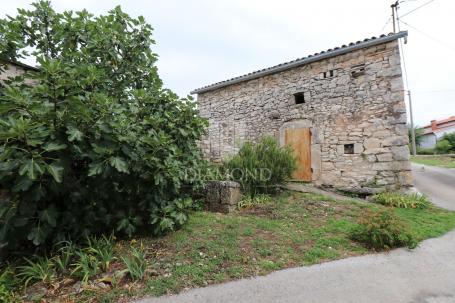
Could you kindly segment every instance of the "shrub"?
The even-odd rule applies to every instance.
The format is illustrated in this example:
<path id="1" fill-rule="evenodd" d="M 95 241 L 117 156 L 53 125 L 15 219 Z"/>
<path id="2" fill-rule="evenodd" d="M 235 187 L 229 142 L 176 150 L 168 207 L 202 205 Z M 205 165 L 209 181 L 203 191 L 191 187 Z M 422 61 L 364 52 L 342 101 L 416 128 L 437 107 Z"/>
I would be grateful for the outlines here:
<path id="1" fill-rule="evenodd" d="M 396 192 L 386 192 L 384 193 L 380 193 L 373 196 L 372 199 L 373 202 L 381 204 L 387 206 L 402 208 L 407 208 L 422 209 L 427 208 L 431 206 L 431 202 L 426 196 L 417 194 L 404 194 Z"/>
<path id="2" fill-rule="evenodd" d="M 238 152 L 239 153 L 223 164 L 225 168 L 230 171 L 231 178 L 240 183 L 243 191 L 252 197 L 256 194 L 262 192 L 268 192 L 288 179 L 296 168 L 296 159 L 291 148 L 287 146 L 285 147 L 280 147 L 275 139 L 271 137 L 263 137 L 257 145 L 250 142 L 245 143 Z"/>
<path id="3" fill-rule="evenodd" d="M 452 148 L 452 146 L 449 141 L 444 139 L 445 140 L 438 141 L 435 147 L 435 150 L 440 154 L 445 154 L 449 152 Z"/>
<path id="4" fill-rule="evenodd" d="M 417 148 L 417 154 L 420 155 L 433 155 L 435 154 L 435 150 L 431 148 Z"/>
<path id="5" fill-rule="evenodd" d="M 395 216 L 392 210 L 388 209 L 384 210 L 375 210 L 377 211 L 367 210 L 364 216 L 359 219 L 357 228 L 352 231 L 351 238 L 368 246 L 377 250 L 390 249 L 390 248 L 406 246 L 410 248 L 415 248 L 418 243 L 416 239 L 409 230 L 408 226 L 399 220 L 399 218 Z"/>
<path id="6" fill-rule="evenodd" d="M 161 210 L 174 205 L 191 190 L 182 173 L 185 169 L 197 167 L 203 162 L 196 142 L 204 132 L 206 121 L 199 117 L 192 99 L 180 99 L 172 92 L 163 88 L 155 63 L 157 57 L 152 51 L 152 29 L 141 16 L 134 20 L 117 7 L 106 15 L 96 17 L 85 11 L 56 13 L 47 1 L 36 2 L 32 11 L 20 10 L 16 17 L 0 20 L 0 56 L 9 60 L 19 60 L 25 55 L 35 58 L 41 69 L 8 80 L 0 89 L 0 190 L 9 189 L 8 198 L 0 198 L 0 246 L 5 250 L 32 250 L 36 247 L 46 248 L 65 239 L 84 240 L 88 235 L 114 232 L 129 236 L 140 231 L 164 232 L 181 225 L 187 218 L 182 208 L 177 215 L 155 216 Z"/>

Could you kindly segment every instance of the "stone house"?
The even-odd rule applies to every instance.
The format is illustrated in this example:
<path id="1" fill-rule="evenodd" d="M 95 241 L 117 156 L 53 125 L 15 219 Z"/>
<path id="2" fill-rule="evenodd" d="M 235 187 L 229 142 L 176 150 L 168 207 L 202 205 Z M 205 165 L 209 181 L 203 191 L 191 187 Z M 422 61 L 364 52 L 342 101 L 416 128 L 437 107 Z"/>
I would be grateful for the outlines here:
<path id="1" fill-rule="evenodd" d="M 237 152 L 244 140 L 256 141 L 264 135 L 274 136 L 282 144 L 289 144 L 294 148 L 299 162 L 299 167 L 293 178 L 310 182 L 320 186 L 327 186 L 353 192 L 370 193 L 388 189 L 405 189 L 412 186 L 412 176 L 410 166 L 403 83 L 398 39 L 407 37 L 407 31 L 367 39 L 318 53 L 309 56 L 200 88 L 190 92 L 197 95 L 197 104 L 201 115 L 210 121 L 207 134 L 200 144 L 206 157 L 212 161 L 219 161 Z"/>
<path id="2" fill-rule="evenodd" d="M 26 72 L 27 71 L 36 71 L 39 69 L 38 68 L 16 61 L 12 61 L 4 59 L 0 59 L 0 83 L 6 79 L 20 75 Z M 30 81 L 32 80 L 28 80 L 26 81 Z"/>

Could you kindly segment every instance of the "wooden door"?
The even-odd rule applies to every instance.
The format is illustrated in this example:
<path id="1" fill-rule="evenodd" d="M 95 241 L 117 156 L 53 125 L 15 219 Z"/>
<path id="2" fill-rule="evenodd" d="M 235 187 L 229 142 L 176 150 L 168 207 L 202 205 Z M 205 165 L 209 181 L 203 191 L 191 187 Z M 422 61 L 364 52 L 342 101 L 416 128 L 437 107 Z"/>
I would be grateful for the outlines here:
<path id="1" fill-rule="evenodd" d="M 292 177 L 296 180 L 305 181 L 312 181 L 311 158 L 311 133 L 309 128 L 300 128 L 298 129 L 286 129 L 285 134 L 285 144 L 289 145 L 292 147 L 297 158 L 297 168 Z"/>

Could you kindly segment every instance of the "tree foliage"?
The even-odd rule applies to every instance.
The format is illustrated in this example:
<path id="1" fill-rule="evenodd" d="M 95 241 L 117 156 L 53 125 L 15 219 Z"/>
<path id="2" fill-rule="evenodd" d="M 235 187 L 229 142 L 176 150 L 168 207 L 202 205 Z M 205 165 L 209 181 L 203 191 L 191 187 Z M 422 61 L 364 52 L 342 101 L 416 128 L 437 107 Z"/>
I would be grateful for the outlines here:
<path id="1" fill-rule="evenodd" d="M 415 139 L 416 146 L 420 146 L 424 138 L 424 131 L 423 129 L 419 127 L 415 127 L 414 129 Z M 412 131 L 411 133 L 412 128 L 408 125 L 408 133 L 409 143 L 412 144 Z"/>
<path id="2" fill-rule="evenodd" d="M 47 245 L 68 238 L 76 239 L 92 234 L 114 231 L 128 235 L 146 230 L 165 231 L 177 227 L 186 220 L 185 209 L 191 205 L 184 197 L 185 180 L 182 173 L 184 169 L 198 166 L 202 162 L 196 142 L 203 133 L 206 122 L 199 117 L 192 100 L 182 99 L 163 87 L 156 68 L 157 55 L 152 52 L 152 29 L 142 17 L 132 18 L 117 7 L 105 15 L 95 16 L 86 11 L 57 13 L 46 0 L 34 3 L 31 11 L 19 9 L 16 17 L 0 20 L 0 57 L 14 61 L 27 57 L 34 58 L 39 65 L 39 71 L 32 71 L 5 82 L 0 92 L 0 190 L 8 192 L 0 200 L 0 246 L 7 250 Z"/>

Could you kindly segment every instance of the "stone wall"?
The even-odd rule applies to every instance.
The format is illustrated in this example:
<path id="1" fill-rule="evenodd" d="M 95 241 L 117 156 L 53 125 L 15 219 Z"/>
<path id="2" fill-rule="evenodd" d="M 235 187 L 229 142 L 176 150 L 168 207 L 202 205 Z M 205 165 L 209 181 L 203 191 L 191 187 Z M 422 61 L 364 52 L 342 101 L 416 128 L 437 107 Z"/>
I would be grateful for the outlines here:
<path id="1" fill-rule="evenodd" d="M 29 69 L 20 65 L 0 60 L 0 84 L 2 84 L 4 80 L 7 80 L 8 78 L 12 78 L 23 75 L 25 73 L 30 70 Z M 32 85 L 36 83 L 36 80 L 30 78 L 26 76 L 24 80 L 25 84 L 32 84 Z"/>
<path id="2" fill-rule="evenodd" d="M 256 140 L 265 135 L 273 135 L 284 144 L 284 129 L 295 127 L 310 127 L 312 132 L 312 155 L 313 181 L 318 185 L 332 186 L 344 190 L 363 192 L 372 192 L 385 189 L 395 189 L 412 186 L 412 178 L 410 167 L 403 84 L 398 43 L 394 41 L 358 50 L 270 75 L 212 90 L 198 95 L 198 105 L 201 115 L 209 120 L 208 134 L 200 144 L 206 156 L 213 161 L 218 161 L 236 152 L 245 140 Z M 305 104 L 295 104 L 293 93 L 304 92 Z M 354 144 L 354 154 L 345 154 L 345 144 Z"/>
<path id="3" fill-rule="evenodd" d="M 8 78 L 20 75 L 24 73 L 24 69 L 21 67 L 9 63 L 1 62 L 0 60 L 0 83 L 2 80 L 6 80 Z"/>

